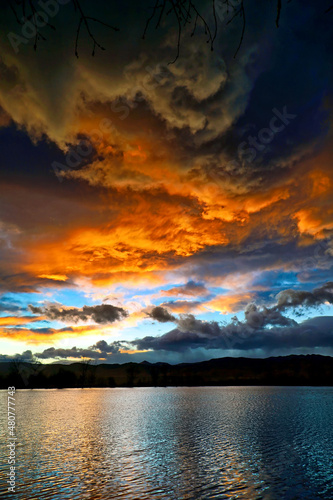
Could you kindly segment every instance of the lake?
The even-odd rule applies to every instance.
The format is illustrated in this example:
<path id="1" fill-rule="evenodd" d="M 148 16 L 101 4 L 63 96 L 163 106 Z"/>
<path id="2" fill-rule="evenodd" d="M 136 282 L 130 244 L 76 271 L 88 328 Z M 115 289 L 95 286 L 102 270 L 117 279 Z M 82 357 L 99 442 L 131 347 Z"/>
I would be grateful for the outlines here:
<path id="1" fill-rule="evenodd" d="M 0 489 L 2 498 L 29 499 L 121 499 L 132 500 L 233 499 L 260 500 L 333 499 L 333 472 L 332 468 L 333 446 L 333 388 L 307 387 L 210 387 L 188 388 L 173 388 L 22 390 L 16 391 L 16 493 L 8 493 L 6 484 L 8 471 L 7 391 L 0 391 L 1 449 Z"/>

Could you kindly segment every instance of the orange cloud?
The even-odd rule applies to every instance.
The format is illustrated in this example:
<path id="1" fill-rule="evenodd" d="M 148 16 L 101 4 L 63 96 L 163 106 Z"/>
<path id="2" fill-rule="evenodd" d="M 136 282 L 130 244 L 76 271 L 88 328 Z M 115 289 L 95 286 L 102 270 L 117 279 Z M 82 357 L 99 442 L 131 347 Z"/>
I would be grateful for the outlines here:
<path id="1" fill-rule="evenodd" d="M 129 198 L 129 206 L 120 207 L 109 221 L 97 227 L 82 226 L 57 234 L 53 234 L 51 241 L 47 235 L 31 242 L 27 241 L 25 246 L 27 262 L 24 266 L 24 271 L 38 276 L 58 280 L 73 276 L 89 277 L 102 282 L 107 281 L 108 277 L 112 280 L 114 275 L 118 280 L 123 274 L 147 274 L 165 270 L 169 267 L 168 260 L 173 257 L 187 257 L 211 245 L 224 245 L 228 243 L 220 220 L 205 221 L 201 217 L 200 207 L 190 200 L 175 199 L 161 192 L 141 194 L 131 192 L 123 193 Z M 183 201 L 184 205 L 179 204 Z"/>
<path id="2" fill-rule="evenodd" d="M 12 316 L 7 316 L 5 317 L 0 317 L 0 327 L 3 326 L 15 326 L 43 320 L 47 319 L 46 318 L 42 316 L 37 317 L 25 316 L 16 317 Z"/>
<path id="3" fill-rule="evenodd" d="M 111 132 L 95 145 L 99 158 L 86 167 L 67 173 L 73 178 L 87 181 L 95 187 L 94 196 L 67 197 L 61 192 L 41 193 L 37 188 L 28 189 L 9 185 L 4 197 L 14 217 L 22 219 L 15 222 L 16 232 L 7 232 L 6 237 L 9 241 L 5 262 L 7 280 L 13 280 L 17 287 L 30 283 L 30 287 L 70 285 L 85 280 L 100 287 L 116 284 L 156 286 L 165 283 L 167 273 L 175 271 L 191 257 L 205 252 L 212 256 L 216 249 L 234 250 L 240 255 L 246 248 L 260 246 L 263 241 L 288 242 L 297 240 L 310 245 L 314 238 L 320 238 L 333 227 L 332 196 L 332 173 L 329 168 L 329 157 L 327 153 L 296 166 L 293 175 L 282 177 L 270 186 L 250 188 L 244 184 L 242 191 L 237 179 L 230 178 L 238 187 L 233 191 L 224 183 L 204 182 L 201 174 L 194 172 L 192 164 L 185 168 L 167 147 L 158 155 L 158 139 L 153 135 L 147 138 L 136 126 L 131 133 L 122 129 Z M 88 126 L 96 127 L 101 115 L 92 119 L 79 117 L 75 130 L 84 133 Z M 34 222 L 25 219 L 26 205 L 34 212 Z M 317 162 L 322 166 L 317 173 Z"/>
<path id="4" fill-rule="evenodd" d="M 141 350 L 121 349 L 119 349 L 119 352 L 122 354 L 134 354 L 147 352 L 151 351 L 149 349 Z"/>
<path id="5" fill-rule="evenodd" d="M 47 274 L 42 274 L 38 276 L 39 278 L 51 280 L 58 281 L 66 281 L 68 278 L 68 276 L 60 274 L 49 275 Z"/>
<path id="6" fill-rule="evenodd" d="M 224 314 L 231 313 L 235 313 L 240 311 L 244 309 L 247 304 L 254 298 L 254 293 L 240 293 L 242 294 L 225 295 L 215 298 L 205 304 L 207 308 L 220 312 Z"/>
<path id="7" fill-rule="evenodd" d="M 99 331 L 102 335 L 104 329 L 99 326 L 89 325 L 87 326 L 68 327 L 63 329 L 45 328 L 38 328 L 34 329 L 24 328 L 0 328 L 0 338 L 6 338 L 11 340 L 22 341 L 26 342 L 28 344 L 44 344 L 45 342 L 52 343 L 56 341 L 70 337 L 80 337 L 95 334 Z"/>

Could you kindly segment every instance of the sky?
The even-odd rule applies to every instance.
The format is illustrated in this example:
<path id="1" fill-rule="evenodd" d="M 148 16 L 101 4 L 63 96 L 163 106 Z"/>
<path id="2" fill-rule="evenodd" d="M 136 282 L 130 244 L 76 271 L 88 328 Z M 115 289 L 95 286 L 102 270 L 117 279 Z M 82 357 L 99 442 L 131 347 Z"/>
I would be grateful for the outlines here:
<path id="1" fill-rule="evenodd" d="M 0 360 L 20 359 L 53 362 L 92 359 L 95 363 L 154 362 L 193 362 L 225 356 L 263 357 L 294 354 L 333 354 L 333 277 L 332 60 L 331 2 L 283 2 L 278 23 L 275 1 L 259 5 L 253 0 L 244 3 L 245 27 L 242 41 L 243 22 L 241 1 L 223 2 L 193 2 L 186 23 L 182 23 L 178 55 L 178 20 L 170 5 L 128 1 L 119 2 L 52 0 L 35 3 L 39 28 L 37 43 L 31 16 L 16 5 L 20 25 L 7 2 L 1 4 L 0 25 Z"/>

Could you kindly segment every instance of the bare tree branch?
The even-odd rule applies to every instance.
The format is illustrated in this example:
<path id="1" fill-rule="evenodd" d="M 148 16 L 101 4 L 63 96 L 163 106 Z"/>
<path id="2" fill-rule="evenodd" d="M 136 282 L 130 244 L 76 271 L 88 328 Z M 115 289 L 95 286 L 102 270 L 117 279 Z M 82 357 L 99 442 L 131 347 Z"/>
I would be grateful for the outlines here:
<path id="1" fill-rule="evenodd" d="M 7 0 L 10 8 L 12 11 L 18 24 L 23 26 L 25 22 L 29 21 L 32 23 L 34 30 L 34 50 L 37 50 L 38 40 L 47 40 L 41 32 L 37 24 L 38 12 L 36 9 L 36 0 Z M 71 0 L 74 6 L 75 12 L 78 12 L 80 16 L 76 34 L 75 47 L 75 53 L 76 57 L 79 57 L 78 50 L 79 37 L 82 25 L 84 24 L 93 43 L 92 55 L 94 56 L 96 47 L 100 48 L 102 50 L 106 49 L 98 42 L 91 29 L 89 22 L 98 23 L 115 31 L 119 31 L 119 29 L 94 17 L 88 16 L 84 13 L 79 0 Z M 54 30 L 56 28 L 48 22 L 44 24 Z"/>
<path id="2" fill-rule="evenodd" d="M 276 23 L 276 27 L 279 27 L 279 23 L 281 11 L 282 5 L 282 0 L 277 0 L 277 12 Z"/>
<path id="3" fill-rule="evenodd" d="M 154 0 L 154 4 L 151 8 L 151 13 L 147 18 L 143 32 L 142 38 L 145 39 L 151 24 L 156 18 L 155 29 L 160 28 L 164 19 L 171 15 L 175 19 L 177 33 L 176 52 L 174 59 L 169 64 L 175 63 L 180 56 L 183 30 L 186 25 L 192 24 L 193 28 L 190 34 L 191 38 L 195 34 L 199 25 L 203 26 L 207 38 L 205 42 L 209 44 L 212 51 L 214 50 L 214 42 L 217 36 L 218 25 L 216 7 L 216 0 L 210 0 L 213 20 L 213 27 L 211 28 L 208 22 L 198 9 L 195 0 Z M 17 22 L 22 27 L 28 20 L 32 24 L 34 31 L 34 50 L 37 50 L 38 40 L 46 40 L 38 25 L 38 11 L 36 10 L 37 0 L 6 0 Z M 95 17 L 86 15 L 81 5 L 81 0 L 72 0 L 72 4 L 79 17 L 76 33 L 75 44 L 75 56 L 79 58 L 79 53 L 78 49 L 81 32 L 84 25 L 93 45 L 92 52 L 93 57 L 97 46 L 101 50 L 106 50 L 98 41 L 91 26 L 96 23 L 119 32 L 118 28 L 103 21 Z M 222 4 L 227 7 L 227 14 L 229 14 L 229 10 L 233 9 L 233 13 L 231 18 L 227 22 L 229 25 L 237 17 L 242 18 L 242 28 L 239 42 L 233 58 L 236 58 L 244 40 L 246 25 L 246 18 L 245 13 L 244 0 L 239 0 L 240 4 L 236 6 L 228 0 L 222 0 Z M 277 0 L 276 7 L 276 17 L 275 21 L 276 27 L 279 27 L 282 7 L 282 0 Z M 333 11 L 333 4 L 325 10 L 325 14 Z M 52 29 L 56 28 L 46 21 L 47 26 Z M 288 3 L 292 0 L 287 0 Z"/>
<path id="4" fill-rule="evenodd" d="M 89 25 L 88 20 L 93 21 L 101 24 L 110 28 L 115 31 L 119 31 L 119 29 L 95 18 L 94 17 L 86 16 L 83 11 L 80 4 L 79 0 L 73 0 L 74 5 L 81 15 L 77 32 L 75 48 L 75 54 L 77 58 L 79 57 L 78 52 L 78 41 L 80 30 L 82 23 L 85 25 L 89 36 L 93 40 L 93 45 L 92 56 L 96 55 L 95 54 L 95 50 L 96 46 L 104 51 L 106 49 L 101 45 L 99 44 L 92 32 Z"/>
<path id="5" fill-rule="evenodd" d="M 155 29 L 159 27 L 163 19 L 172 13 L 173 13 L 177 24 L 177 49 L 175 57 L 169 64 L 172 64 L 176 62 L 180 55 L 181 40 L 183 27 L 190 23 L 194 20 L 194 27 L 191 33 L 191 37 L 194 35 L 199 21 L 201 22 L 205 30 L 205 34 L 208 36 L 207 43 L 210 43 L 211 49 L 213 51 L 213 44 L 217 34 L 217 20 L 215 8 L 215 0 L 212 0 L 212 4 L 214 21 L 214 34 L 212 35 L 211 30 L 206 20 L 200 13 L 192 0 L 157 0 L 152 10 L 152 14 L 147 19 L 142 38 L 145 38 L 149 27 L 158 12 L 157 23 L 156 21 Z"/>

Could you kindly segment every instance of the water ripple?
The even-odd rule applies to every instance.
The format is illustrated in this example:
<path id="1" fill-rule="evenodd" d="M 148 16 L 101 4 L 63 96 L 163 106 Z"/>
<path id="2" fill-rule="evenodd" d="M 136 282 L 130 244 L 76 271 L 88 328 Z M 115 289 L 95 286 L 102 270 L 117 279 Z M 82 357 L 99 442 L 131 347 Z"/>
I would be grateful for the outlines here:
<path id="1" fill-rule="evenodd" d="M 333 476 L 330 462 L 333 455 L 333 434 L 331 422 L 333 411 L 333 388 L 228 387 L 224 388 L 173 388 L 16 391 L 17 429 L 17 491 L 14 497 L 19 500 L 80 500 L 84 499 L 171 500 L 217 499 L 222 500 L 309 500 L 333 498 Z M 7 434 L 2 430 L 0 454 L 0 498 L 11 498 L 6 490 L 7 458 Z M 7 392 L 0 391 L 1 408 L 6 408 Z M 5 430 L 5 412 L 1 412 L 1 428 Z"/>

